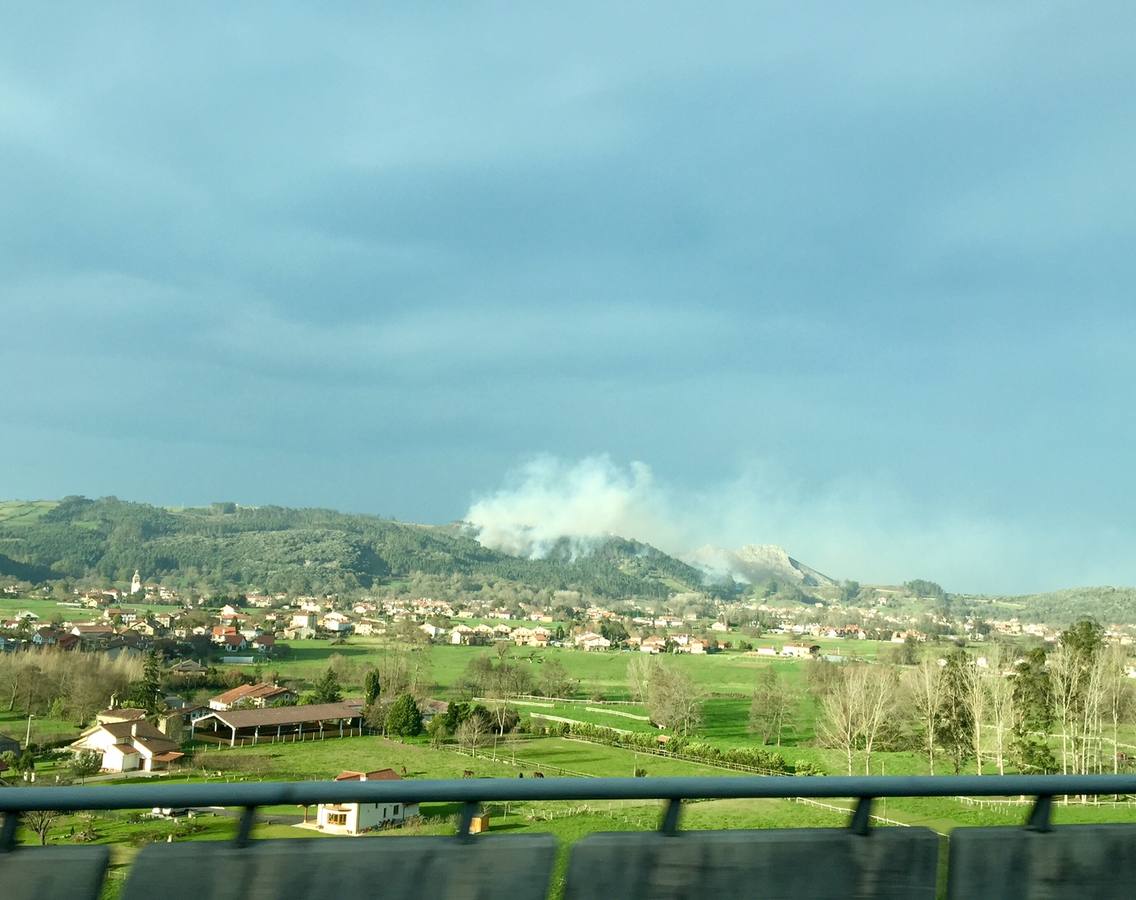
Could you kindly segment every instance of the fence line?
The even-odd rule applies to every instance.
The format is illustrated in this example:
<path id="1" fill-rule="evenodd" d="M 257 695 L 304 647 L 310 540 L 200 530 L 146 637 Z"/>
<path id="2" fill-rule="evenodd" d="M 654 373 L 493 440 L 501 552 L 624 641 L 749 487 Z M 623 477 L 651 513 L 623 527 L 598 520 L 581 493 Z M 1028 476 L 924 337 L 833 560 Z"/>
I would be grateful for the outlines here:
<path id="1" fill-rule="evenodd" d="M 711 761 L 696 756 L 678 753 L 660 748 L 638 747 L 628 747 L 615 742 L 611 742 L 577 735 L 565 735 L 563 739 L 580 742 L 612 747 L 630 752 L 680 760 L 703 765 L 708 767 L 767 776 L 785 776 L 787 772 L 742 764 L 719 759 Z"/>
<path id="2" fill-rule="evenodd" d="M 192 737 L 192 742 L 210 745 L 222 749 L 234 749 L 238 747 L 255 746 L 262 744 L 292 743 L 363 736 L 365 729 L 358 727 L 344 729 L 342 735 L 337 729 L 309 730 L 278 735 L 270 734 L 252 737 L 240 736 L 233 742 L 219 733 L 205 732 L 195 732 Z"/>
<path id="3" fill-rule="evenodd" d="M 968 805 L 984 808 L 1008 808 L 1016 806 L 1030 806 L 1035 802 L 1033 797 L 1019 797 L 985 798 L 962 796 L 958 796 L 953 799 Z M 1108 806 L 1120 808 L 1131 808 L 1136 807 L 1136 800 L 1130 799 L 1103 800 L 1098 794 L 1090 797 L 1083 797 L 1081 801 L 1097 806 Z M 1065 801 L 1067 805 L 1070 799 L 1066 797 Z"/>
<path id="4" fill-rule="evenodd" d="M 546 720 L 571 725 L 591 725 L 591 723 L 564 717 L 541 713 L 529 712 L 530 718 Z M 631 734 L 636 733 L 630 730 L 617 728 L 608 725 L 596 726 L 623 734 Z"/>
<path id="5" fill-rule="evenodd" d="M 788 798 L 791 802 L 805 804 L 827 810 L 849 814 L 853 812 L 851 808 L 833 804 L 823 803 L 812 798 L 798 797 Z M 887 825 L 906 828 L 913 827 L 911 824 L 876 814 L 871 814 L 869 819 Z M 941 836 L 945 836 L 944 832 L 934 831 Z"/>
<path id="6" fill-rule="evenodd" d="M 476 759 L 480 758 L 515 766 L 519 768 L 523 767 L 542 772 L 546 770 L 553 773 L 572 777 L 591 778 L 599 777 L 591 774 L 570 770 L 551 764 L 543 762 L 537 762 L 517 757 L 513 754 L 507 757 L 503 756 L 489 756 L 483 752 L 479 754 L 476 750 L 469 750 L 459 747 L 450 747 L 451 752 Z"/>
<path id="7" fill-rule="evenodd" d="M 642 706 L 642 702 L 631 700 L 583 699 L 575 698 L 553 697 L 547 697 L 539 695 L 522 694 L 518 696 L 524 699 L 551 701 L 555 703 L 578 703 L 604 705 L 621 705 Z"/>
<path id="8" fill-rule="evenodd" d="M 607 715 L 615 715 L 635 720 L 646 722 L 650 722 L 650 717 L 617 710 L 609 710 L 588 706 L 584 711 L 600 713 Z"/>

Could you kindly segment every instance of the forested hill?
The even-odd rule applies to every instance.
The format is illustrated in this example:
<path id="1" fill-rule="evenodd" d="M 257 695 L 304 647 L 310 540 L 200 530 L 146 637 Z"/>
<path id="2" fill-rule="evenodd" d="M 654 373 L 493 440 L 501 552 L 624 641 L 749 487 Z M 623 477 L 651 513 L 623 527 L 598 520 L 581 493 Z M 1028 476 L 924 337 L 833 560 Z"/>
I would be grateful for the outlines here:
<path id="1" fill-rule="evenodd" d="M 1025 622 L 1044 623 L 1066 623 L 1078 616 L 1088 616 L 1102 623 L 1136 624 L 1136 588 L 1126 587 L 1100 586 L 1076 588 L 1038 594 L 1008 597 L 960 596 L 954 598 L 957 606 L 986 618 L 1018 618 Z"/>
<path id="2" fill-rule="evenodd" d="M 485 548 L 467 530 L 457 526 L 420 526 L 369 516 L 344 514 L 328 510 L 214 504 L 208 508 L 169 509 L 105 498 L 69 497 L 57 502 L 0 501 L 0 576 L 30 581 L 97 579 L 125 585 L 137 568 L 147 578 L 180 587 L 224 591 L 343 592 L 420 573 L 516 581 L 536 590 L 574 589 L 605 597 L 663 597 L 674 591 L 696 590 L 702 586 L 702 573 L 650 546 L 616 537 L 600 542 L 584 555 L 559 548 L 541 561 L 518 558 Z"/>

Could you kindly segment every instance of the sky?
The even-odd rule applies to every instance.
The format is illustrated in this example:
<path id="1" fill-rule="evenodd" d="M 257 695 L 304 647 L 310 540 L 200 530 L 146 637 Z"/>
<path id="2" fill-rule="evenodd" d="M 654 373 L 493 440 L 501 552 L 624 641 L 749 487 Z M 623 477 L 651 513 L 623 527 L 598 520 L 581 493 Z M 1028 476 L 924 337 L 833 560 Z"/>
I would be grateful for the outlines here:
<path id="1" fill-rule="evenodd" d="M 704 544 L 774 543 L 831 576 L 881 582 L 926 577 L 957 591 L 1024 592 L 1085 584 L 1136 584 L 1134 438 L 1136 171 L 1136 3 L 834 3 L 797 2 L 336 5 L 3 4 L 0 18 L 0 497 L 109 496 L 173 505 L 225 500 L 330 507 L 425 522 L 477 519 L 499 545 L 520 529 L 629 530 L 676 553 Z"/>

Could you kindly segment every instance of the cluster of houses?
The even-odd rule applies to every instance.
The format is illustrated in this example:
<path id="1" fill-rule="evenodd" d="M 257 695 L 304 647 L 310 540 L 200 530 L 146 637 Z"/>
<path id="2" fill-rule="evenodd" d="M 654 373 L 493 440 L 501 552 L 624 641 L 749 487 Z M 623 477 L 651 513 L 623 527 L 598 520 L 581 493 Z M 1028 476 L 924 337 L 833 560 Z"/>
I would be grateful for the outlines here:
<path id="1" fill-rule="evenodd" d="M 104 652 L 113 657 L 121 653 L 143 653 L 157 642 L 185 642 L 199 639 L 215 646 L 218 654 L 251 653 L 249 661 L 272 654 L 276 641 L 273 623 L 269 621 L 254 622 L 251 617 L 230 606 L 226 606 L 212 617 L 216 623 L 208 625 L 189 625 L 183 611 L 140 612 L 130 608 L 110 607 L 103 609 L 99 618 L 88 621 L 58 621 L 54 624 L 43 624 L 37 613 L 26 609 L 0 622 L 0 650 L 17 650 L 30 646 L 38 648 L 50 647 L 67 651 Z"/>

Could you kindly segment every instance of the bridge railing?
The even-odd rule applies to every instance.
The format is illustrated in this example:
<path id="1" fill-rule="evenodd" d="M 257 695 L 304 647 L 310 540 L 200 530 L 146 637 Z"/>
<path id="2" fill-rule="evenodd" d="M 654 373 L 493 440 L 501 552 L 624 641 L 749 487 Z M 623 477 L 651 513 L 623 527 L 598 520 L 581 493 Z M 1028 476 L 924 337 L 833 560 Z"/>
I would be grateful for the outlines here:
<path id="1" fill-rule="evenodd" d="M 1055 797 L 1136 795 L 1136 775 L 1000 776 L 548 778 L 136 785 L 73 787 L 25 787 L 0 790 L 0 882 L 5 885 L 5 899 L 53 895 L 52 887 L 83 897 L 81 875 L 72 874 L 67 885 L 57 883 L 69 865 L 97 867 L 96 894 L 106 865 L 106 847 L 17 847 L 15 837 L 21 813 L 43 810 L 61 811 L 209 807 L 242 808 L 235 840 L 151 845 L 139 853 L 126 886 L 125 897 L 236 897 L 232 883 L 276 885 L 282 895 L 336 896 L 350 895 L 382 882 L 386 896 L 448 896 L 439 883 L 428 889 L 407 873 L 430 871 L 433 879 L 467 879 L 470 896 L 480 896 L 476 887 L 521 898 L 546 896 L 556 845 L 551 835 L 472 835 L 471 825 L 482 804 L 493 802 L 659 800 L 665 803 L 657 831 L 589 835 L 573 845 L 567 878 L 566 897 L 682 897 L 717 891 L 733 896 L 739 879 L 757 879 L 785 896 L 936 897 L 941 839 L 926 828 L 871 828 L 873 802 L 888 797 L 1032 797 L 1034 802 L 1021 827 L 959 828 L 951 834 L 948 848 L 949 896 L 1031 896 L 1030 885 L 1045 884 L 1048 897 L 1079 896 L 1090 883 L 1096 899 L 1130 895 L 1136 875 L 1136 825 L 1053 826 L 1050 818 Z M 408 804 L 433 802 L 460 803 L 457 832 L 453 837 L 397 837 L 359 843 L 348 838 L 251 840 L 257 809 L 264 806 L 338 804 Z M 799 797 L 854 799 L 847 827 L 840 829 L 775 829 L 752 831 L 683 831 L 680 826 L 684 800 Z M 229 880 L 202 874 L 220 866 Z"/>

